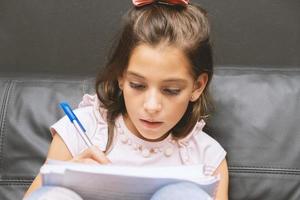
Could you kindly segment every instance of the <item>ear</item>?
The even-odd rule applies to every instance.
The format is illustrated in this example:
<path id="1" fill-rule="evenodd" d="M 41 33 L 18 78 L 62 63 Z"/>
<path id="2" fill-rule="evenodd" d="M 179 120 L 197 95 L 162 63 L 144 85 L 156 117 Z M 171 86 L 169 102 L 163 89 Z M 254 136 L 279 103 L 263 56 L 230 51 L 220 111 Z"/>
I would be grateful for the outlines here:
<path id="1" fill-rule="evenodd" d="M 123 76 L 119 76 L 121 77 L 118 77 L 118 83 L 120 90 L 123 90 L 124 80 Z"/>
<path id="2" fill-rule="evenodd" d="M 200 74 L 196 81 L 195 80 L 194 85 L 193 92 L 192 92 L 190 101 L 193 102 L 197 101 L 200 97 L 206 86 L 208 81 L 208 75 L 207 73 L 203 73 L 201 74 Z"/>

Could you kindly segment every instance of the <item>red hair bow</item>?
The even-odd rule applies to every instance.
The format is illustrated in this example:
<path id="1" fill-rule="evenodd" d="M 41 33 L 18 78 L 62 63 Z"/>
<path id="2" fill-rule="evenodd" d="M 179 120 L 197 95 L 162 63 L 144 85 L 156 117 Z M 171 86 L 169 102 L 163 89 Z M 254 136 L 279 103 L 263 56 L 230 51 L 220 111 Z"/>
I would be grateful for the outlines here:
<path id="1" fill-rule="evenodd" d="M 149 4 L 156 2 L 167 3 L 165 4 L 176 5 L 181 5 L 186 6 L 189 2 L 189 0 L 132 0 L 133 4 L 137 7 L 139 7 Z"/>

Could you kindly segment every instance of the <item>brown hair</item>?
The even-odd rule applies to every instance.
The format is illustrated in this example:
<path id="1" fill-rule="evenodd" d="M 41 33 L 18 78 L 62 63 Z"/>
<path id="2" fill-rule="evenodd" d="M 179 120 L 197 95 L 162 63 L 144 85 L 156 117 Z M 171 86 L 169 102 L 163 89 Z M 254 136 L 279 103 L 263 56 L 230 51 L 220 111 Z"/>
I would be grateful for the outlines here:
<path id="1" fill-rule="evenodd" d="M 124 17 L 124 25 L 120 37 L 117 42 L 105 67 L 101 70 L 96 79 L 96 89 L 97 95 L 104 108 L 107 109 L 107 118 L 109 138 L 106 150 L 107 153 L 112 143 L 115 121 L 116 117 L 120 114 L 126 113 L 126 109 L 123 97 L 118 85 L 118 77 L 122 76 L 126 69 L 132 52 L 134 48 L 141 44 L 145 44 L 154 47 L 161 44 L 173 46 L 181 49 L 190 61 L 192 67 L 191 71 L 195 79 L 202 73 L 208 73 L 208 82 L 206 87 L 197 102 L 190 102 L 186 111 L 181 119 L 172 129 L 172 133 L 174 137 L 179 138 L 185 137 L 196 123 L 198 121 L 208 115 L 210 109 L 210 105 L 208 86 L 213 74 L 213 63 L 212 52 L 209 35 L 210 35 L 210 29 L 206 11 L 199 6 L 191 4 L 184 6 L 173 6 L 156 3 L 138 8 L 134 7 L 128 11 Z"/>

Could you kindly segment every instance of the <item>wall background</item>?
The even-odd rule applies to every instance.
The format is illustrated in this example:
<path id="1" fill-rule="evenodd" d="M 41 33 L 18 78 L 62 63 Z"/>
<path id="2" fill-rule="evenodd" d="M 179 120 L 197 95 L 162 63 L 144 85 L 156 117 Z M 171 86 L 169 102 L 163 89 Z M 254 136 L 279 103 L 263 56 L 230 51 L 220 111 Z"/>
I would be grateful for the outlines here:
<path id="1" fill-rule="evenodd" d="M 132 5 L 130 0 L 74 0 L 70 1 L 56 0 L 0 0 L 0 73 L 49 73 L 92 74 L 105 63 L 107 53 L 114 37 L 119 27 L 122 14 Z M 193 0 L 190 2 L 199 3 L 208 10 L 212 24 L 212 37 L 214 42 L 215 62 L 217 66 L 223 66 L 242 65 L 246 67 L 264 67 L 289 66 L 300 68 L 300 0 L 255 0 L 249 1 L 227 0 Z"/>

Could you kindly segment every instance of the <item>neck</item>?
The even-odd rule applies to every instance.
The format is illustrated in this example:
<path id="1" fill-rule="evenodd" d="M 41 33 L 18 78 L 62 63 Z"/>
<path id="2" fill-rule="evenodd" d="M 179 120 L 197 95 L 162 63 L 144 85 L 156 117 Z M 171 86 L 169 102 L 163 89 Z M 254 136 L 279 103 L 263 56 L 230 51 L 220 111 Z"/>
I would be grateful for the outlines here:
<path id="1" fill-rule="evenodd" d="M 168 135 L 171 133 L 169 132 L 165 133 L 165 134 L 158 138 L 154 139 L 150 139 L 146 138 L 143 136 L 138 132 L 136 133 L 138 134 L 134 134 L 141 139 L 142 139 L 149 142 L 158 142 L 163 140 L 168 137 Z"/>

